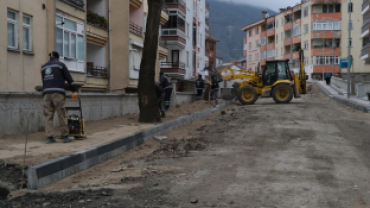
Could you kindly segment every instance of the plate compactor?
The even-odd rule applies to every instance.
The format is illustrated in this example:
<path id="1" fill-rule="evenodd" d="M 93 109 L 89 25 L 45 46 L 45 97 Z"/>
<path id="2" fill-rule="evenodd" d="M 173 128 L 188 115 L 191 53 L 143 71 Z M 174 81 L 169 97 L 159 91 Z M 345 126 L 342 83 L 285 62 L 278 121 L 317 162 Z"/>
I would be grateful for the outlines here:
<path id="1" fill-rule="evenodd" d="M 79 106 L 77 107 L 66 107 L 66 110 L 69 111 L 78 111 L 80 112 L 80 116 L 73 114 L 69 116 L 68 117 L 68 123 L 69 133 L 71 137 L 75 137 L 77 139 L 84 139 L 85 137 L 85 122 L 83 118 L 82 111 L 81 101 L 80 98 L 77 98 Z"/>

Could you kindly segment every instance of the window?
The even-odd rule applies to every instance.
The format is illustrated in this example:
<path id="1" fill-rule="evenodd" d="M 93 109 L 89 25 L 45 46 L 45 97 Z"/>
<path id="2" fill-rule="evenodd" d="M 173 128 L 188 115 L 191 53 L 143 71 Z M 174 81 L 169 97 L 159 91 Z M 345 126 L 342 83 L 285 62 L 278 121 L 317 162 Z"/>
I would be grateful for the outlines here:
<path id="1" fill-rule="evenodd" d="M 259 42 L 260 41 L 256 40 L 256 48 L 260 47 L 259 46 Z"/>
<path id="2" fill-rule="evenodd" d="M 275 22 L 271 22 L 267 23 L 267 30 L 274 29 L 275 27 Z"/>
<path id="3" fill-rule="evenodd" d="M 190 65 L 190 58 L 189 51 L 186 51 L 186 64 L 188 68 Z"/>
<path id="4" fill-rule="evenodd" d="M 304 50 L 308 50 L 309 48 L 309 43 L 310 42 L 306 41 L 304 43 Z"/>
<path id="5" fill-rule="evenodd" d="M 324 5 L 323 8 L 323 13 L 327 13 L 327 5 Z"/>
<path id="6" fill-rule="evenodd" d="M 189 38 L 190 28 L 190 27 L 189 23 L 186 23 L 186 34 L 187 38 Z"/>
<path id="7" fill-rule="evenodd" d="M 309 13 L 309 6 L 306 6 L 304 9 L 304 17 L 307 17 Z"/>
<path id="8" fill-rule="evenodd" d="M 275 57 L 275 50 L 269 50 L 271 51 L 267 51 L 267 58 Z"/>
<path id="9" fill-rule="evenodd" d="M 307 34 L 308 32 L 308 24 L 305 24 L 304 27 L 304 33 Z"/>
<path id="10" fill-rule="evenodd" d="M 297 36 L 301 35 L 301 27 L 299 26 L 295 27 L 294 26 L 293 32 L 293 36 Z"/>
<path id="11" fill-rule="evenodd" d="M 7 42 L 8 48 L 17 49 L 18 49 L 18 25 L 17 21 L 18 17 L 18 13 L 13 11 L 8 10 L 7 13 Z"/>
<path id="12" fill-rule="evenodd" d="M 285 25 L 284 24 L 284 18 L 281 18 L 281 26 Z"/>
<path id="13" fill-rule="evenodd" d="M 329 5 L 329 13 L 333 13 L 334 11 L 334 6 L 333 5 Z"/>
<path id="14" fill-rule="evenodd" d="M 315 65 L 337 65 L 339 64 L 339 60 L 340 60 L 339 56 L 315 56 L 313 57 L 312 58 L 312 64 Z"/>
<path id="15" fill-rule="evenodd" d="M 353 3 L 349 3 L 348 6 L 348 12 L 351 13 L 353 12 Z"/>
<path id="16" fill-rule="evenodd" d="M 261 57 L 262 61 L 264 59 L 266 59 L 266 55 L 267 55 L 266 51 L 262 52 L 261 53 Z"/>
<path id="17" fill-rule="evenodd" d="M 304 61 L 304 65 L 307 66 L 308 64 L 308 57 L 305 57 Z"/>
<path id="18" fill-rule="evenodd" d="M 32 51 L 32 21 L 31 17 L 24 15 L 23 18 L 23 50 L 30 51 Z"/>
<path id="19" fill-rule="evenodd" d="M 259 34 L 259 30 L 258 26 L 255 30 L 256 35 L 258 35 Z"/>
<path id="20" fill-rule="evenodd" d="M 252 35 L 252 30 L 249 30 L 249 37 L 253 36 Z"/>
<path id="21" fill-rule="evenodd" d="M 339 21 L 328 21 L 326 22 L 313 22 L 312 25 L 312 31 L 316 31 L 331 30 L 341 30 L 341 22 Z"/>
<path id="22" fill-rule="evenodd" d="M 84 48 L 85 42 L 83 34 L 83 25 L 73 21 L 69 19 L 58 16 L 56 16 L 56 49 L 60 55 L 62 57 L 66 58 L 80 61 L 84 61 Z M 61 23 L 64 22 L 64 24 Z"/>
<path id="23" fill-rule="evenodd" d="M 336 11 L 337 13 L 341 12 L 341 5 L 339 4 L 334 7 L 336 7 Z"/>
<path id="24" fill-rule="evenodd" d="M 249 50 L 253 49 L 252 48 L 252 43 L 250 41 L 249 46 Z"/>
<path id="25" fill-rule="evenodd" d="M 267 38 L 262 38 L 261 41 L 261 45 L 266 45 L 267 41 Z"/>

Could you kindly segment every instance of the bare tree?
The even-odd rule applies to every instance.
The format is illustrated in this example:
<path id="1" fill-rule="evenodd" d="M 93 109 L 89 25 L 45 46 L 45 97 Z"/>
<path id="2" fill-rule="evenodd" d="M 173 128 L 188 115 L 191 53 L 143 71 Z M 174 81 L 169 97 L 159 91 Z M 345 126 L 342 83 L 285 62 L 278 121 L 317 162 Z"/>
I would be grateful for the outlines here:
<path id="1" fill-rule="evenodd" d="M 158 106 L 158 99 L 156 95 L 155 88 L 155 73 L 159 35 L 159 29 L 162 6 L 162 0 L 148 0 L 148 12 L 145 38 L 144 42 L 144 46 L 140 68 L 139 79 L 138 94 L 140 113 L 139 122 L 149 122 L 160 121 L 160 114 Z"/>

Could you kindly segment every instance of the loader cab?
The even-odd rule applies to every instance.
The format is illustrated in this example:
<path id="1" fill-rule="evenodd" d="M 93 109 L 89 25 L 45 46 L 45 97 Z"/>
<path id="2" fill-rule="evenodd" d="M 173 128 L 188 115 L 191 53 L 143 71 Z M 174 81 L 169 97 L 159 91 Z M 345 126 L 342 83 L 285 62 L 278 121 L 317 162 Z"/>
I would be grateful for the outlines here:
<path id="1" fill-rule="evenodd" d="M 293 80 L 293 77 L 291 75 L 288 63 L 287 61 L 267 61 L 266 64 L 266 68 L 263 73 L 262 79 L 264 87 L 265 86 L 271 86 L 276 82 L 280 80 L 289 80 L 289 81 Z"/>

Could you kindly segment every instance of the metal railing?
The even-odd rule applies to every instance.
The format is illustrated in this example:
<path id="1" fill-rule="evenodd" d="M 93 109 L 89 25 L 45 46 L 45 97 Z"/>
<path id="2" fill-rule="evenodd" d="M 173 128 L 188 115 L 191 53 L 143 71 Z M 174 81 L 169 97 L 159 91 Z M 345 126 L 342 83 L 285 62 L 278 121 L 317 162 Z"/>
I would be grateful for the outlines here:
<path id="1" fill-rule="evenodd" d="M 363 21 L 362 32 L 363 34 L 366 30 L 370 30 L 370 19 L 364 19 Z"/>
<path id="2" fill-rule="evenodd" d="M 87 70 L 87 75 L 89 76 L 100 77 L 107 78 L 109 76 L 109 72 L 107 68 L 105 67 L 95 66 L 91 67 L 91 66 L 89 67 L 88 65 Z"/>
<path id="3" fill-rule="evenodd" d="M 174 28 L 172 29 L 162 29 L 161 31 L 161 35 L 164 36 L 178 36 L 183 38 L 186 39 L 186 37 L 185 32 L 181 31 L 180 29 Z"/>
<path id="4" fill-rule="evenodd" d="M 370 43 L 368 44 L 364 46 L 363 45 L 361 56 L 369 55 L 370 57 Z"/>
<path id="5" fill-rule="evenodd" d="M 82 9 L 84 8 L 84 1 L 82 0 L 60 0 L 66 3 L 79 8 Z"/>
<path id="6" fill-rule="evenodd" d="M 160 65 L 161 68 L 174 68 L 185 69 L 186 67 L 185 63 L 181 62 L 161 62 Z"/>
<path id="7" fill-rule="evenodd" d="M 370 4 L 370 0 L 364 0 L 363 3 L 362 7 L 362 11 L 364 11 L 366 7 L 368 7 Z"/>
<path id="8" fill-rule="evenodd" d="M 333 46 L 335 47 L 328 45 L 313 45 L 313 48 L 316 49 L 321 49 L 326 48 L 331 49 L 335 48 L 333 49 L 337 48 L 341 48 L 336 45 Z"/>
<path id="9" fill-rule="evenodd" d="M 142 27 L 131 22 L 130 21 L 129 26 L 130 32 L 138 36 L 143 37 L 143 31 Z"/>
<path id="10" fill-rule="evenodd" d="M 178 4 L 186 8 L 186 2 L 182 0 L 165 0 L 165 4 Z"/>
<path id="11" fill-rule="evenodd" d="M 168 15 L 169 12 L 167 6 L 164 4 L 162 4 L 162 11 L 166 12 Z"/>
<path id="12" fill-rule="evenodd" d="M 159 38 L 159 45 L 164 48 L 167 48 L 167 42 L 161 38 Z"/>

